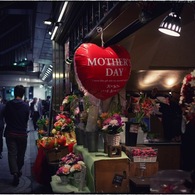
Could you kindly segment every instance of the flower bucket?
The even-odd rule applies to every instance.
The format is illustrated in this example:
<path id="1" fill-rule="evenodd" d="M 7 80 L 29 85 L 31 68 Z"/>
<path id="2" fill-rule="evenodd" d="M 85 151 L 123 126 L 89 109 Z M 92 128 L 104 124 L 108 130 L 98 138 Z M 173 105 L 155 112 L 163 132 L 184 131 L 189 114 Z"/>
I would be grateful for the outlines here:
<path id="1" fill-rule="evenodd" d="M 83 131 L 83 135 L 82 133 L 83 137 L 83 146 L 84 148 L 88 148 L 88 142 L 87 144 L 88 139 L 87 141 L 87 136 L 86 131 Z"/>
<path id="2" fill-rule="evenodd" d="M 120 134 L 119 133 L 117 134 L 107 134 L 106 137 L 107 141 L 107 145 L 114 146 L 119 146 L 120 144 Z"/>
<path id="3" fill-rule="evenodd" d="M 103 150 L 104 148 L 104 133 L 99 132 L 98 135 L 98 150 Z"/>
<path id="4" fill-rule="evenodd" d="M 78 188 L 78 191 L 82 191 L 83 189 L 86 185 L 86 167 L 82 169 L 83 170 L 79 172 L 75 172 L 71 178 L 71 185 L 76 186 L 74 187 Z"/>
<path id="5" fill-rule="evenodd" d="M 128 120 L 128 118 L 126 117 L 121 117 L 121 118 L 124 123 L 123 128 L 122 126 L 123 131 L 121 132 L 120 133 L 121 138 L 120 142 L 123 144 L 125 144 L 125 133 L 126 123 Z"/>
<path id="6" fill-rule="evenodd" d="M 125 134 L 126 132 L 125 141 L 125 145 L 128 146 L 136 146 L 137 142 L 138 131 L 140 127 L 140 124 L 138 123 L 127 122 L 126 125 L 126 129 Z"/>
<path id="7" fill-rule="evenodd" d="M 75 129 L 76 137 L 77 145 L 83 145 L 84 141 L 84 136 L 83 135 L 84 131 L 82 129 L 78 128 Z"/>
<path id="8" fill-rule="evenodd" d="M 86 132 L 87 144 L 88 152 L 98 152 L 98 138 L 99 134 L 98 131 L 94 131 L 96 132 Z"/>
<path id="9" fill-rule="evenodd" d="M 69 179 L 68 176 L 64 175 L 60 176 L 59 176 L 61 180 L 61 183 L 67 185 L 69 183 Z"/>

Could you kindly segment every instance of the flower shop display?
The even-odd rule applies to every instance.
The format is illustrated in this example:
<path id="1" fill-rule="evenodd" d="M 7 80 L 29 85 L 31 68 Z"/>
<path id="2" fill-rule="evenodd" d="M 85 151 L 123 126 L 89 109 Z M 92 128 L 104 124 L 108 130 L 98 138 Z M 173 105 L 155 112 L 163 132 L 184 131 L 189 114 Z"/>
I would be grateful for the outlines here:
<path id="1" fill-rule="evenodd" d="M 159 150 L 155 149 L 151 148 L 153 147 L 132 147 L 130 150 L 130 157 L 133 161 L 134 162 L 156 162 L 157 158 L 157 151 Z"/>
<path id="2" fill-rule="evenodd" d="M 124 124 L 120 115 L 116 113 L 112 114 L 106 113 L 102 113 L 100 117 L 104 120 L 102 122 L 102 126 L 101 130 L 106 133 L 109 134 L 117 134 L 123 131 L 122 127 L 123 125 Z"/>
<path id="3" fill-rule="evenodd" d="M 71 104 L 78 100 L 78 97 L 75 95 L 69 95 L 65 96 L 65 97 L 62 102 L 61 109 L 61 111 L 66 111 L 70 113 L 74 112 L 74 109 L 72 105 Z"/>
<path id="4" fill-rule="evenodd" d="M 77 145 L 83 145 L 86 149 L 87 147 L 87 143 L 86 132 L 86 128 L 88 117 L 89 108 L 90 104 L 87 96 L 83 96 L 85 97 L 82 97 L 80 101 L 82 102 L 78 103 L 82 105 L 79 106 L 79 112 L 77 116 L 79 116 L 79 120 L 77 121 L 80 121 L 76 123 L 75 134 L 76 132 Z M 81 110 L 80 111 L 80 106 L 81 106 Z"/>
<path id="5" fill-rule="evenodd" d="M 194 123 L 195 125 L 195 68 L 193 71 L 185 76 L 182 83 L 183 83 L 181 89 L 180 96 L 180 100 L 179 102 L 183 109 L 183 117 L 186 123 L 186 124 L 190 122 Z"/>
<path id="6" fill-rule="evenodd" d="M 149 128 L 149 124 L 150 116 L 152 115 L 159 114 L 159 110 L 160 104 L 156 102 L 156 100 L 148 97 L 144 94 L 142 94 L 138 97 L 132 97 L 132 111 L 134 114 L 135 115 L 133 119 L 132 117 L 126 124 L 126 133 L 125 142 L 127 146 L 136 146 L 136 144 L 143 144 L 145 141 L 145 137 L 148 136 L 144 134 L 150 130 Z"/>
<path id="7" fill-rule="evenodd" d="M 183 170 L 189 171 L 194 169 L 195 159 L 191 152 L 193 147 L 194 149 L 195 147 L 195 68 L 193 71 L 188 74 L 184 77 L 180 93 L 180 100 L 179 102 L 181 106 L 182 110 L 182 133 L 181 140 L 182 146 L 181 144 L 182 150 L 182 154 L 183 158 L 182 159 L 182 165 L 181 165 Z"/>
<path id="8" fill-rule="evenodd" d="M 66 137 L 66 141 L 67 145 L 71 143 L 76 143 L 75 127 L 74 124 L 73 120 L 68 116 L 64 114 L 58 114 L 56 117 L 56 121 L 55 121 L 53 126 L 55 127 L 51 130 L 52 134 L 57 135 L 61 134 L 65 136 Z"/>
<path id="9" fill-rule="evenodd" d="M 42 137 L 42 138 L 37 140 L 37 146 L 40 147 L 41 147 L 47 150 L 54 148 L 57 146 L 55 141 L 55 137 L 51 137 L 45 136 L 46 137 Z"/>
<path id="10" fill-rule="evenodd" d="M 37 123 L 37 125 L 39 129 L 45 129 L 45 127 L 47 127 L 49 122 L 48 119 L 49 118 L 42 117 L 38 119 L 36 125 Z"/>
<path id="11" fill-rule="evenodd" d="M 61 179 L 63 184 L 70 184 L 78 188 L 80 192 L 81 191 L 82 191 L 85 186 L 86 168 L 85 164 L 81 155 L 77 155 L 73 153 L 70 153 L 63 157 L 62 157 L 59 163 L 59 167 L 57 171 L 56 170 L 56 175 L 58 175 Z"/>
<path id="12" fill-rule="evenodd" d="M 133 123 L 135 123 L 139 124 L 144 132 L 146 132 L 148 131 L 147 126 L 143 120 L 145 117 L 150 118 L 150 116 L 154 114 L 159 113 L 159 109 L 160 105 L 161 104 L 157 103 L 155 99 L 152 99 L 148 97 L 144 94 L 141 94 L 140 97 L 136 98 L 134 98 L 134 102 L 132 103 L 133 109 L 133 113 L 135 113 L 135 117 L 132 120 Z M 138 130 L 137 128 L 136 131 Z"/>
<path id="13" fill-rule="evenodd" d="M 38 137 L 41 138 L 44 136 L 46 136 L 47 132 L 47 128 L 48 124 L 49 123 L 48 118 L 42 117 L 39 119 L 38 118 L 36 125 L 37 123 L 38 129 Z"/>
<path id="14" fill-rule="evenodd" d="M 102 113 L 99 118 L 97 122 L 99 128 L 101 132 L 103 132 L 105 135 L 105 139 L 106 145 L 115 146 L 119 146 L 120 144 L 120 132 L 124 131 L 123 130 L 122 126 L 123 128 L 124 123 L 120 115 L 121 114 L 115 113 L 114 114 L 108 113 Z"/>

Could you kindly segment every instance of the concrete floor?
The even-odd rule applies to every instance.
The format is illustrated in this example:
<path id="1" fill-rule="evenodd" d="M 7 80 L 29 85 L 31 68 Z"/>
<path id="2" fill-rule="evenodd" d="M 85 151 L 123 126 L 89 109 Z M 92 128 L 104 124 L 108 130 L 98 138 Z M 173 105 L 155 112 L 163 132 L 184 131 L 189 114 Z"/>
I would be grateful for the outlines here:
<path id="1" fill-rule="evenodd" d="M 9 170 L 7 155 L 7 147 L 5 143 L 5 139 L 4 137 L 3 154 L 2 152 L 3 157 L 0 161 L 0 194 L 4 193 L 8 194 L 9 193 L 15 194 L 14 193 L 18 194 L 19 193 L 53 193 L 50 186 L 45 186 L 40 184 L 35 181 L 33 177 L 31 172 L 33 164 L 35 161 L 37 154 L 37 147 L 35 143 L 35 141 L 37 138 L 37 132 L 33 130 L 32 122 L 33 121 L 29 120 L 28 130 L 30 131 L 28 134 L 28 143 L 25 158 L 25 162 L 24 166 L 22 170 L 23 175 L 21 176 L 19 185 L 17 187 L 13 187 L 11 184 L 13 177 L 10 173 Z"/>

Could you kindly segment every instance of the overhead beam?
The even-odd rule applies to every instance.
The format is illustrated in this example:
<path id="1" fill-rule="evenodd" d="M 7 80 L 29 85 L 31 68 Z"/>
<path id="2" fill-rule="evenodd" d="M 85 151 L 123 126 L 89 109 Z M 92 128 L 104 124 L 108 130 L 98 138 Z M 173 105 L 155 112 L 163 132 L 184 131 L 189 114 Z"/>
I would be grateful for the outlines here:
<path id="1" fill-rule="evenodd" d="M 142 23 L 139 19 L 139 18 L 134 21 L 127 26 L 119 32 L 116 34 L 109 40 L 104 44 L 105 46 L 106 47 L 110 45 L 111 45 L 115 44 L 119 42 L 128 36 L 132 34 L 150 22 L 164 13 L 171 9 L 171 4 L 166 4 L 162 5 L 160 2 L 157 7 L 153 10 L 152 18 L 144 23 Z"/>

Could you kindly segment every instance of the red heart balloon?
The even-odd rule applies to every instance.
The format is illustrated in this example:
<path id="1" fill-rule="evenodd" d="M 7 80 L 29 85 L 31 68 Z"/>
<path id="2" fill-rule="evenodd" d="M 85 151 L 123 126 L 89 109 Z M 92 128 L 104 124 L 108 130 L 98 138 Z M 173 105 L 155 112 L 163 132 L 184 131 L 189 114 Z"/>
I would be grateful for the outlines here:
<path id="1" fill-rule="evenodd" d="M 90 43 L 84 43 L 75 51 L 74 58 L 74 66 L 77 77 L 82 85 L 88 92 L 94 96 L 99 99 L 104 100 L 115 95 L 124 87 L 128 80 L 130 75 L 131 69 L 130 56 L 127 50 L 121 46 L 117 45 L 114 45 L 106 48 L 97 46 L 97 45 Z"/>

